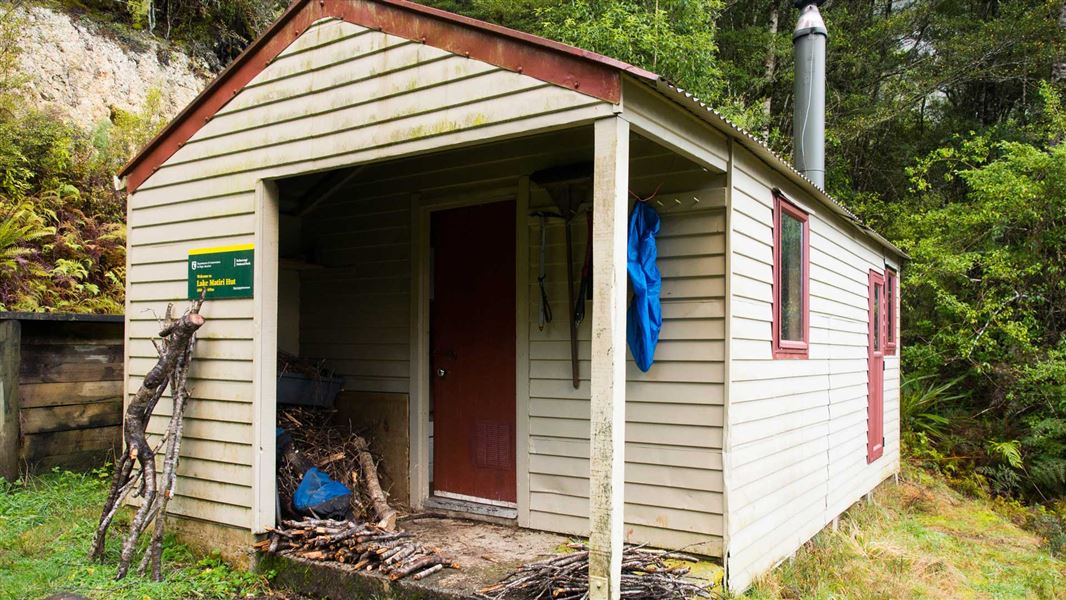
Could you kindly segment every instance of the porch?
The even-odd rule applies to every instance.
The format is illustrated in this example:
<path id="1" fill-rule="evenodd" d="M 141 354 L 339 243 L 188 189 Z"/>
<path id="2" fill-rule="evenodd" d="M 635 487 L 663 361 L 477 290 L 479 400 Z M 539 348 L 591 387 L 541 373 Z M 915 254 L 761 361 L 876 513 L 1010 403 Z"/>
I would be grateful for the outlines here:
<path id="1" fill-rule="evenodd" d="M 403 521 L 402 526 L 425 544 L 436 547 L 459 565 L 460 569 L 446 569 L 424 580 L 404 579 L 394 582 L 380 574 L 354 570 L 351 565 L 332 562 L 326 563 L 281 556 L 266 556 L 259 562 L 259 569 L 275 571 L 274 585 L 281 589 L 317 598 L 387 597 L 397 598 L 460 599 L 476 598 L 475 592 L 497 582 L 524 564 L 546 559 L 565 550 L 572 537 L 484 522 L 433 515 Z M 722 579 L 722 567 L 714 560 L 690 564 L 692 581 L 719 585 Z"/>
<path id="2" fill-rule="evenodd" d="M 722 498 L 721 467 L 724 258 L 724 172 L 702 166 L 633 132 L 618 118 L 597 123 L 452 150 L 283 179 L 269 185 L 260 209 L 277 215 L 276 227 L 266 227 L 257 241 L 259 267 L 274 274 L 276 295 L 265 278 L 264 317 L 276 305 L 276 339 L 264 334 L 258 344 L 264 358 L 280 349 L 323 364 L 346 380 L 336 408 L 357 427 L 370 432 L 395 504 L 501 523 L 502 543 L 525 535 L 538 543 L 508 551 L 507 560 L 519 565 L 528 553 L 549 553 L 562 538 L 528 529 L 593 538 L 592 547 L 632 542 L 720 557 L 722 545 Z M 627 210 L 638 197 L 652 202 L 664 221 L 659 243 L 664 325 L 655 368 L 642 374 L 624 352 L 626 293 L 625 251 Z M 583 164 L 592 166 L 571 214 L 566 216 L 535 176 L 548 169 Z M 587 315 L 571 336 L 569 323 L 575 302 L 567 283 L 579 288 L 592 212 L 591 298 L 584 301 Z M 455 320 L 441 311 L 442 298 L 492 274 L 503 284 L 482 293 L 482 302 L 471 306 L 471 296 L 457 295 L 459 327 L 439 327 Z M 463 232 L 462 223 L 481 207 L 509 206 L 497 227 L 484 223 Z M 447 278 L 441 240 L 450 221 L 456 264 L 468 270 L 462 278 Z M 541 275 L 553 319 L 541 327 Z M 272 403 L 265 403 L 259 416 L 270 431 L 276 425 Z M 440 398 L 449 393 L 463 405 L 454 415 Z M 449 391 L 446 385 L 456 380 L 466 392 Z M 459 337 L 442 347 L 441 335 Z M 472 419 L 477 425 L 452 431 Z M 478 359 L 462 364 L 472 351 Z M 277 246 L 277 257 L 263 251 Z"/>

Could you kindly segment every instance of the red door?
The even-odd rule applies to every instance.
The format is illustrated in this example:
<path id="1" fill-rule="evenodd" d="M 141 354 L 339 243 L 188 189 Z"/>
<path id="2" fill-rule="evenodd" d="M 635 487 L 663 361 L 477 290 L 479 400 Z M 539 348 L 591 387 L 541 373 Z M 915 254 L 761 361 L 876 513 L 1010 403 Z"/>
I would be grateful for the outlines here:
<path id="1" fill-rule="evenodd" d="M 431 387 L 434 427 L 433 493 L 514 503 L 516 499 L 515 396 L 516 361 L 515 204 L 509 201 L 433 212 L 431 221 L 432 279 L 430 319 Z"/>
<path id="2" fill-rule="evenodd" d="M 885 291 L 885 277 L 871 269 L 869 277 L 869 321 L 868 376 L 868 462 L 872 462 L 882 456 L 884 448 L 884 405 L 883 401 L 884 383 L 884 348 L 887 331 L 886 325 L 887 303 Z"/>

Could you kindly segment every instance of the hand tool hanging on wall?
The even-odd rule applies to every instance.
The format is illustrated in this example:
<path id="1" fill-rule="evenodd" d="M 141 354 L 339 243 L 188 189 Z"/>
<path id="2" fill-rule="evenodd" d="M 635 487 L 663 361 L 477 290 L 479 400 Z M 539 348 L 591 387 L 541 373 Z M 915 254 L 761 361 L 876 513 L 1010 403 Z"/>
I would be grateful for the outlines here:
<path id="1" fill-rule="evenodd" d="M 545 325 L 551 323 L 552 319 L 552 314 L 549 300 L 546 288 L 546 270 L 547 222 L 548 215 L 544 213 L 538 213 L 540 225 L 539 271 L 538 272 L 538 283 L 540 295 L 540 305 L 538 315 L 538 330 L 543 331 Z"/>
<path id="2" fill-rule="evenodd" d="M 568 214 L 565 223 L 566 258 L 568 298 L 568 308 L 574 304 L 573 244 L 571 224 L 572 220 L 572 214 Z M 570 312 L 569 327 L 572 374 L 572 385 L 576 390 L 580 385 L 580 380 L 578 356 L 577 324 L 573 312 Z M 571 192 L 568 186 L 567 191 L 568 197 Z"/>
<path id="3" fill-rule="evenodd" d="M 577 330 L 578 325 L 573 309 L 576 305 L 573 260 L 573 241 L 570 223 L 590 196 L 592 188 L 592 163 L 587 162 L 550 168 L 535 173 L 529 178 L 545 190 L 559 209 L 564 221 L 566 245 L 568 303 L 572 383 L 575 389 L 580 388 Z"/>
<path id="4" fill-rule="evenodd" d="M 573 308 L 574 312 L 574 321 L 579 326 L 584 321 L 586 310 L 586 300 L 592 301 L 592 254 L 593 250 L 592 229 L 592 218 L 591 209 L 585 213 L 587 229 L 584 263 L 582 269 L 581 276 L 576 303 Z"/>

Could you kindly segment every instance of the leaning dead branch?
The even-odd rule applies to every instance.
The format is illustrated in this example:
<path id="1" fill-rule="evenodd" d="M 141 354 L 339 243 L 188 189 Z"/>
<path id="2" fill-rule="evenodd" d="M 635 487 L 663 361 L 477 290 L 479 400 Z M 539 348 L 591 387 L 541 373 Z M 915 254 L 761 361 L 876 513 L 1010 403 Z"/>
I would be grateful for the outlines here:
<path id="1" fill-rule="evenodd" d="M 524 565 L 497 584 L 481 589 L 478 594 L 482 598 L 493 600 L 529 600 L 537 598 L 550 598 L 556 600 L 587 600 L 589 593 L 588 573 L 589 565 L 589 550 L 584 544 L 569 544 L 572 552 L 561 554 L 545 560 Z M 622 598 L 638 598 L 652 600 L 687 600 L 693 598 L 716 598 L 713 582 L 703 582 L 688 576 L 691 569 L 684 564 L 697 562 L 696 558 L 682 554 L 659 551 L 636 546 L 628 546 L 623 551 L 621 594 Z"/>
<path id="2" fill-rule="evenodd" d="M 282 521 L 281 526 L 272 529 L 267 537 L 255 545 L 257 550 L 318 561 L 332 561 L 351 565 L 354 570 L 370 572 L 376 571 L 395 581 L 408 577 L 421 579 L 444 568 L 459 568 L 457 564 L 441 555 L 438 549 L 416 543 L 411 533 L 391 531 L 370 523 L 306 518 L 301 521 Z"/>
<path id="3" fill-rule="evenodd" d="M 107 532 L 117 511 L 131 493 L 141 497 L 140 505 L 133 518 L 123 543 L 116 578 L 121 579 L 127 574 L 141 535 L 154 521 L 154 529 L 140 565 L 142 574 L 151 565 L 153 579 L 162 580 L 161 565 L 163 530 L 167 504 L 173 495 L 183 424 L 184 411 L 189 397 L 187 381 L 195 343 L 195 333 L 205 322 L 199 312 L 204 301 L 201 297 L 179 318 L 173 318 L 173 305 L 168 306 L 156 346 L 159 356 L 157 363 L 147 374 L 126 410 L 124 422 L 124 452 L 118 457 L 112 482 L 89 553 L 90 559 L 103 560 Z M 147 440 L 146 429 L 158 402 L 169 386 L 174 404 L 166 431 L 159 445 L 152 449 Z M 159 449 L 166 446 L 161 473 L 157 473 L 156 457 Z"/>

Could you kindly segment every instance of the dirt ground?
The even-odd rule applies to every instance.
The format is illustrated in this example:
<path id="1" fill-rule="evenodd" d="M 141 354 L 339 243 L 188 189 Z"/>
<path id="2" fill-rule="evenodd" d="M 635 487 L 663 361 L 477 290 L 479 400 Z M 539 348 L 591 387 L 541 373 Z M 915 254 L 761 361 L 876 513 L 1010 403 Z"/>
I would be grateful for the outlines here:
<path id="1" fill-rule="evenodd" d="M 562 546 L 570 540 L 566 536 L 506 526 L 449 518 L 427 517 L 402 522 L 402 527 L 412 532 L 423 543 L 440 548 L 443 554 L 458 563 L 461 568 L 457 570 L 449 569 L 442 571 L 428 580 L 433 586 L 449 592 L 468 593 L 496 582 L 521 565 L 545 558 L 560 551 Z"/>

